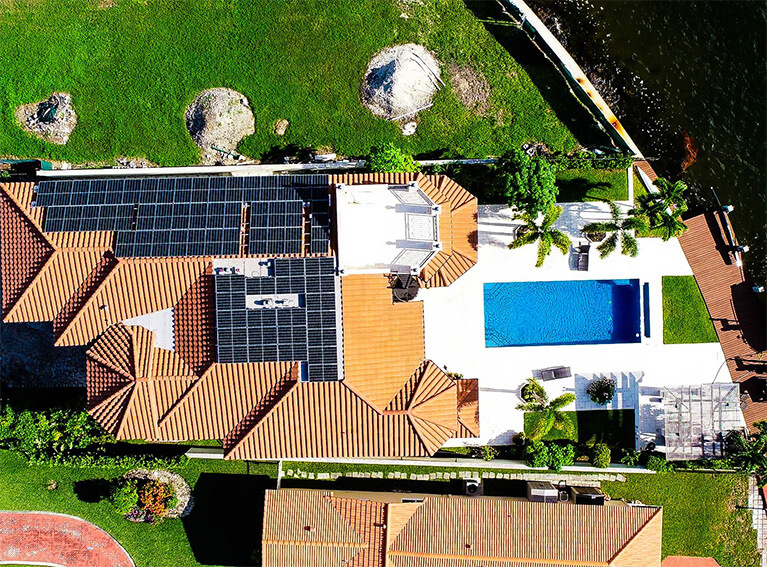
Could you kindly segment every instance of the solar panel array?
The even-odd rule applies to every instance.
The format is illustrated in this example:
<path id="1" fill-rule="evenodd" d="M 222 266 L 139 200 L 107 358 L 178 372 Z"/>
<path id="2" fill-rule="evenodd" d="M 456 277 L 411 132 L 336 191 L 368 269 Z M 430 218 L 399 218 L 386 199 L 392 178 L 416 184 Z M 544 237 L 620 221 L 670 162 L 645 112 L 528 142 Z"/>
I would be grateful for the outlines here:
<path id="1" fill-rule="evenodd" d="M 237 177 L 209 177 L 43 181 L 38 185 L 36 206 L 47 208 L 44 229 L 51 232 L 108 230 L 117 232 L 115 255 L 122 257 L 204 256 L 237 255 L 240 251 L 240 236 L 243 214 L 250 208 L 249 220 L 250 224 L 248 254 L 301 254 L 305 206 L 310 219 L 311 252 L 324 253 L 328 251 L 329 214 L 328 177 L 323 175 L 297 176 Z"/>
<path id="2" fill-rule="evenodd" d="M 337 301 L 335 262 L 333 258 L 322 258 L 275 259 L 273 274 L 267 277 L 247 277 L 243 275 L 219 274 L 215 276 L 217 339 L 218 363 L 293 361 L 307 362 L 309 381 L 334 381 L 340 379 L 338 366 Z M 290 307 L 250 309 L 246 307 L 246 295 L 299 294 L 304 296 L 303 307 Z"/>

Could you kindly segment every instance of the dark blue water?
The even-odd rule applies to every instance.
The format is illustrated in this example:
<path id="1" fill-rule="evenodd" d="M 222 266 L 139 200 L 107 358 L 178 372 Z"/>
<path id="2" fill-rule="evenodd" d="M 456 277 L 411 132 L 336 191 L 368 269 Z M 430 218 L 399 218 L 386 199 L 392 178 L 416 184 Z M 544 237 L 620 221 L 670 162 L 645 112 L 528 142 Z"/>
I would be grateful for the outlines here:
<path id="1" fill-rule="evenodd" d="M 753 249 L 745 258 L 754 275 L 765 280 L 767 247 L 767 1 L 734 1 L 560 0 L 555 2 L 541 1 L 532 2 L 602 92 L 630 134 L 661 175 L 685 180 L 692 187 L 691 204 L 700 207 L 713 206 L 712 186 L 723 203 L 732 203 L 736 208 L 731 217 L 738 237 Z M 683 172 L 680 167 L 685 156 L 684 132 L 693 139 L 698 148 L 697 160 Z"/>
<path id="2" fill-rule="evenodd" d="M 555 281 L 488 283 L 484 286 L 485 347 L 581 344 L 631 343 L 640 341 L 640 300 L 638 280 L 586 280 L 582 281 Z"/>

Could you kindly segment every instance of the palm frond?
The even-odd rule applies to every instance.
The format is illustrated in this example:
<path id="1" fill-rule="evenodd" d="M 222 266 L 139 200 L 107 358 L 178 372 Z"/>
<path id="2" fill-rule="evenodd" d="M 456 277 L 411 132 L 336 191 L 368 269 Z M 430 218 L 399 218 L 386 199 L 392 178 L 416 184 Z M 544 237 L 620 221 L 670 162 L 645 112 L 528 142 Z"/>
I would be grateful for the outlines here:
<path id="1" fill-rule="evenodd" d="M 516 409 L 520 410 L 524 412 L 538 412 L 542 411 L 545 407 L 545 405 L 538 401 L 530 401 L 532 402 L 527 402 L 516 405 Z"/>
<path id="2" fill-rule="evenodd" d="M 554 420 L 552 427 L 561 432 L 569 438 L 573 438 L 576 432 L 575 424 L 570 416 L 561 412 L 554 412 Z"/>
<path id="3" fill-rule="evenodd" d="M 551 234 L 546 232 L 540 234 L 538 249 L 537 259 L 535 267 L 540 267 L 544 264 L 545 259 L 549 254 L 551 250 L 552 241 Z"/>
<path id="4" fill-rule="evenodd" d="M 527 378 L 527 383 L 526 385 L 534 396 L 544 404 L 547 404 L 549 399 L 548 395 L 541 383 L 535 377 Z"/>
<path id="5" fill-rule="evenodd" d="M 638 254 L 638 244 L 636 239 L 632 236 L 630 232 L 621 232 L 621 252 L 623 255 L 627 255 L 631 257 L 636 257 Z"/>
<path id="6" fill-rule="evenodd" d="M 622 214 L 620 209 L 614 201 L 610 200 L 607 202 L 611 212 L 612 218 L 617 222 L 622 218 Z"/>
<path id="7" fill-rule="evenodd" d="M 553 228 L 550 232 L 551 240 L 554 246 L 558 248 L 563 254 L 568 254 L 572 242 L 569 237 L 562 232 Z"/>
<path id="8" fill-rule="evenodd" d="M 520 247 L 533 243 L 538 239 L 539 235 L 537 232 L 527 232 L 515 238 L 508 246 L 509 249 L 516 249 Z"/>
<path id="9" fill-rule="evenodd" d="M 545 231 L 547 229 L 551 227 L 561 215 L 563 211 L 562 207 L 554 205 L 549 208 L 545 215 L 541 224 L 541 229 Z"/>
<path id="10" fill-rule="evenodd" d="M 622 222 L 621 227 L 622 230 L 647 230 L 649 224 L 647 218 L 643 215 L 630 215 Z"/>
<path id="11" fill-rule="evenodd" d="M 618 242 L 618 233 L 614 232 L 605 240 L 597 246 L 597 250 L 598 250 L 600 254 L 600 258 L 604 258 L 611 254 L 617 248 Z"/>
<path id="12" fill-rule="evenodd" d="M 529 428 L 528 435 L 532 440 L 539 440 L 547 434 L 552 429 L 554 418 L 549 412 L 543 411 L 535 414 L 532 419 L 532 423 Z"/>
<path id="13" fill-rule="evenodd" d="M 549 403 L 548 407 L 554 410 L 559 410 L 569 405 L 574 402 L 576 398 L 575 394 L 569 392 L 564 394 L 563 394 L 554 399 Z"/>
<path id="14" fill-rule="evenodd" d="M 588 235 L 593 235 L 601 233 L 606 233 L 613 232 L 618 230 L 618 225 L 613 222 L 593 222 L 584 226 L 581 230 L 582 233 Z"/>

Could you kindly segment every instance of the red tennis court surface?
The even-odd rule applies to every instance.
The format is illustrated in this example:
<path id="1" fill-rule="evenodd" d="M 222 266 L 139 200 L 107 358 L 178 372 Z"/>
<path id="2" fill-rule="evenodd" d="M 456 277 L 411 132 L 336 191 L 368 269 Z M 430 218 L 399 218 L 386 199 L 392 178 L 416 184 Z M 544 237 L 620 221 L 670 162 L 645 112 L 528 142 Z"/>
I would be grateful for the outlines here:
<path id="1" fill-rule="evenodd" d="M 134 567 L 133 561 L 119 543 L 102 529 L 81 519 L 67 515 L 44 512 L 22 512 L 2 511 L 0 515 L 0 563 L 34 563 L 67 567 Z"/>

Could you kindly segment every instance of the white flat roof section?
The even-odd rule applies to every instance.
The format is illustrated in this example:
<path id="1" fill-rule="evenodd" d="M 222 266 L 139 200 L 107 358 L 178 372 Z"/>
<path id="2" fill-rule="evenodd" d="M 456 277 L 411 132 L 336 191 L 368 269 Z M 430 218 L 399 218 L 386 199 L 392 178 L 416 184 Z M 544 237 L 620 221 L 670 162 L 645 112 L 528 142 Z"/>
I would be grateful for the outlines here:
<path id="1" fill-rule="evenodd" d="M 155 346 L 161 348 L 173 351 L 175 350 L 174 313 L 174 308 L 167 309 L 146 314 L 122 321 L 126 326 L 141 326 L 150 331 L 155 332 Z"/>
<path id="2" fill-rule="evenodd" d="M 391 186 L 382 184 L 358 185 L 348 185 L 340 184 L 336 186 L 336 218 L 339 268 L 346 274 L 361 273 L 419 273 L 440 246 L 439 235 L 439 219 L 440 209 L 414 183 L 410 185 Z"/>
<path id="3" fill-rule="evenodd" d="M 438 361 L 450 371 L 479 379 L 480 435 L 478 439 L 467 439 L 464 444 L 509 443 L 514 434 L 524 429 L 524 413 L 515 409 L 520 402 L 519 389 L 535 370 L 559 366 L 571 367 L 571 377 L 543 381 L 551 399 L 567 391 L 576 393 L 576 401 L 566 411 L 597 409 L 585 395 L 585 386 L 597 375 L 615 375 L 619 388 L 615 401 L 605 409 L 632 409 L 636 407 L 637 387 L 655 386 L 660 387 L 731 382 L 720 343 L 684 344 L 663 344 L 662 277 L 668 275 L 693 275 L 677 239 L 664 242 L 658 238 L 639 238 L 639 256 L 633 259 L 616 252 L 602 260 L 592 244 L 588 271 L 573 270 L 569 257 L 554 249 L 541 268 L 535 268 L 537 245 L 533 244 L 514 250 L 507 249 L 519 222 L 513 220 L 513 211 L 503 206 L 480 206 L 478 218 L 478 260 L 477 265 L 448 287 L 421 289 L 418 297 L 424 304 L 426 358 Z M 618 280 L 639 279 L 641 293 L 641 342 L 631 343 L 485 347 L 484 287 L 485 283 L 540 281 L 593 280 Z M 575 245 L 588 242 L 579 233 L 579 228 L 594 220 L 610 218 L 607 205 L 602 203 L 567 203 L 556 227 L 568 234 Z M 566 301 L 562 309 L 569 309 Z"/>

